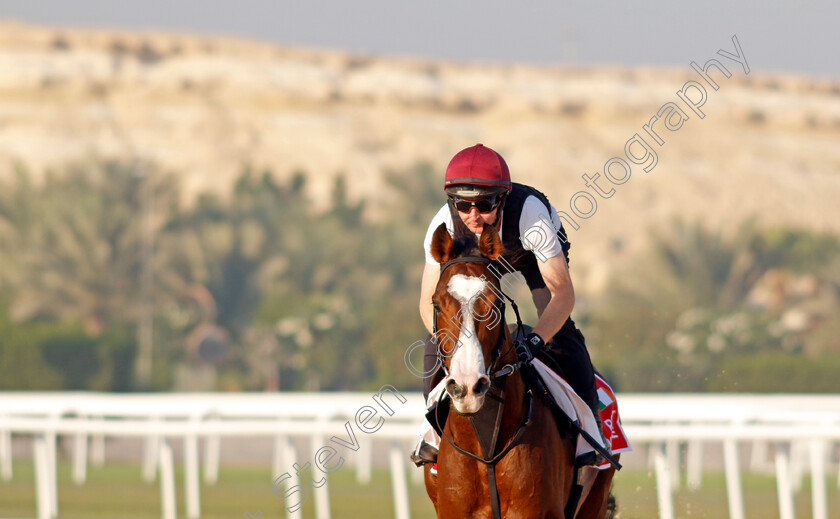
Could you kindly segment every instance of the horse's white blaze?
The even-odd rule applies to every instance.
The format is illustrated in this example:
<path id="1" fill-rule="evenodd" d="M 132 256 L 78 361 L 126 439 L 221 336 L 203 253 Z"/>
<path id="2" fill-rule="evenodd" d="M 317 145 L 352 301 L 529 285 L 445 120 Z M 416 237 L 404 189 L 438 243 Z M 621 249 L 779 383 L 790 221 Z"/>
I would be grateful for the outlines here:
<path id="1" fill-rule="evenodd" d="M 476 335 L 473 314 L 473 305 L 477 295 L 485 289 L 487 283 L 480 278 L 456 273 L 450 280 L 447 286 L 449 292 L 455 299 L 461 303 L 461 319 L 459 339 L 459 346 L 453 354 L 450 365 L 450 377 L 460 385 L 470 389 L 484 374 L 485 363 L 481 347 Z M 462 405 L 466 407 L 462 412 L 475 412 L 480 405 L 480 401 L 476 401 L 469 391 Z M 469 408 L 477 407 L 473 410 Z"/>

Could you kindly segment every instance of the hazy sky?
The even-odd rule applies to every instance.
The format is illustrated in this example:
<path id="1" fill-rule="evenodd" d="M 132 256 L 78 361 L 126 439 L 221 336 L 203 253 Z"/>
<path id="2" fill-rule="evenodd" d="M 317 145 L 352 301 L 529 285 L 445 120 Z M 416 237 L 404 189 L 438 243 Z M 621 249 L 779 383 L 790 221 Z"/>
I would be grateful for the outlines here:
<path id="1" fill-rule="evenodd" d="M 418 55 L 463 60 L 476 60 L 600 64 L 604 63 L 688 66 L 688 62 L 710 59 L 719 48 L 732 49 L 731 36 L 736 33 L 753 72 L 790 71 L 840 79 L 840 30 L 840 5 L 830 1 L 804 2 L 709 0 L 691 2 L 667 1 L 629 2 L 538 0 L 525 1 L 473 0 L 369 0 L 318 2 L 223 0 L 182 1 L 172 0 L 84 0 L 42 1 L 0 0 L 0 17 L 39 23 L 96 27 L 159 29 L 242 36 L 281 43 L 355 50 L 378 54 Z"/>

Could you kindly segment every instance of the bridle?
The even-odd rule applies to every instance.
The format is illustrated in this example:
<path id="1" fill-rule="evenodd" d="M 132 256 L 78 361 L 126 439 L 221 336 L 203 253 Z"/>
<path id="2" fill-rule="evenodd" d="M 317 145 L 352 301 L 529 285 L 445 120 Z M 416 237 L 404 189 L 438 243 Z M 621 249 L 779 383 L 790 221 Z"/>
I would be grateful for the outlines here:
<path id="1" fill-rule="evenodd" d="M 495 473 L 495 466 L 500 461 L 517 445 L 524 432 L 532 422 L 532 405 L 533 399 L 530 387 L 525 391 L 527 408 L 522 423 L 513 437 L 499 452 L 494 455 L 495 448 L 503 414 L 505 389 L 504 378 L 523 367 L 523 363 L 519 361 L 509 364 L 494 372 L 493 368 L 500 359 L 510 351 L 501 352 L 507 333 L 503 327 L 493 351 L 491 362 L 485 369 L 493 386 L 494 381 L 500 381 L 500 404 L 497 408 L 492 443 L 487 457 L 480 457 L 458 446 L 440 425 L 438 413 L 434 413 L 441 436 L 459 453 L 485 465 L 487 469 L 488 484 L 491 507 L 494 519 L 501 519 L 500 504 Z M 509 301 L 516 315 L 519 336 L 524 336 L 524 330 L 518 308 L 514 300 L 499 288 L 497 292 L 502 294 L 505 298 L 499 298 L 495 306 L 500 312 L 500 325 L 506 327 L 505 312 L 505 299 Z M 494 264 L 493 260 L 483 256 L 466 256 L 450 260 L 441 266 L 441 276 L 447 268 L 456 263 L 482 263 L 490 265 Z M 438 347 L 437 355 L 444 373 L 448 377 L 448 371 L 442 354 Z M 434 339 L 437 339 L 437 308 L 434 307 Z M 446 392 L 441 390 L 438 400 L 439 406 Z"/>
<path id="2" fill-rule="evenodd" d="M 492 383 L 496 379 L 510 375 L 523 366 L 520 360 L 511 364 L 507 364 L 497 371 L 492 371 L 498 360 L 508 353 L 513 346 L 511 345 L 509 349 L 502 353 L 506 335 L 503 328 L 492 353 L 491 362 L 485 369 Z M 494 306 L 500 313 L 500 325 L 506 328 L 505 309 L 505 299 L 509 301 L 516 316 L 517 324 L 517 330 L 520 336 L 524 336 L 524 329 L 518 308 L 514 300 L 499 288 L 493 290 L 505 297 L 499 298 Z M 483 263 L 489 265 L 497 265 L 494 261 L 484 256 L 466 256 L 453 259 L 441 265 L 440 276 L 449 267 L 457 263 Z M 438 333 L 437 320 L 438 310 L 436 305 L 433 309 L 433 338 L 436 342 Z M 441 368 L 448 377 L 444 356 L 438 347 L 437 355 Z"/>
<path id="3" fill-rule="evenodd" d="M 440 424 L 439 413 L 434 413 L 437 429 L 442 437 L 459 453 L 486 466 L 492 514 L 494 519 L 501 519 L 501 507 L 496 480 L 495 467 L 518 443 L 527 428 L 532 422 L 533 400 L 535 396 L 551 409 L 559 428 L 560 418 L 554 413 L 555 409 L 575 432 L 580 435 L 613 465 L 619 470 L 621 466 L 614 457 L 584 431 L 576 421 L 572 421 L 558 406 L 531 367 L 519 361 L 509 364 L 494 372 L 492 370 L 498 360 L 504 356 L 501 352 L 507 331 L 503 328 L 499 340 L 494 348 L 491 363 L 485 369 L 491 381 L 491 388 L 495 380 L 499 381 L 500 393 L 500 404 L 497 408 L 493 436 L 487 457 L 480 457 L 459 447 Z M 506 377 L 523 368 L 522 378 L 525 385 L 526 410 L 521 425 L 513 437 L 498 453 L 494 454 L 504 408 L 505 386 L 504 381 Z M 524 329 L 516 303 L 499 288 L 494 290 L 503 295 L 494 306 L 500 309 L 502 327 L 507 325 L 504 317 L 505 299 L 510 302 L 516 316 L 518 337 L 524 337 Z M 447 268 L 456 263 L 482 263 L 493 266 L 495 262 L 484 256 L 466 256 L 453 259 L 443 264 L 441 268 L 441 276 Z M 567 519 L 575 516 L 576 507 L 580 498 L 579 487 L 578 493 L 566 503 L 564 514 Z M 433 339 L 437 342 L 437 307 L 434 307 Z M 437 355 L 446 377 L 448 373 L 443 356 L 438 348 Z M 447 391 L 440 391 L 437 404 L 441 403 Z M 579 467 L 576 463 L 574 481 L 578 480 Z M 470 420 L 478 436 L 472 416 Z"/>

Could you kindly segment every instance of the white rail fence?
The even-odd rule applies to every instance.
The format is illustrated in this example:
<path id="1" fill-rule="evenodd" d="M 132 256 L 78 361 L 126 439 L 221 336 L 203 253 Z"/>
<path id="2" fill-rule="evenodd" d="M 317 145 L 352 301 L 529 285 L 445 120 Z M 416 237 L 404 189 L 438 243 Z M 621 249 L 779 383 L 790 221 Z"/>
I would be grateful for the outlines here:
<path id="1" fill-rule="evenodd" d="M 171 441 L 183 442 L 185 508 L 188 519 L 201 517 L 199 472 L 209 485 L 217 482 L 222 438 L 274 438 L 272 465 L 274 481 L 285 482 L 281 490 L 288 492 L 300 483 L 291 468 L 296 462 L 313 461 L 320 468 L 329 462 L 330 456 L 319 462 L 317 452 L 330 453 L 328 445 L 353 446 L 339 453 L 354 463 L 358 481 L 363 484 L 369 482 L 375 442 L 379 453 L 387 445 L 395 518 L 409 519 L 407 469 L 417 481 L 422 479 L 422 472 L 408 466 L 407 449 L 415 440 L 423 408 L 420 394 L 401 394 L 387 385 L 379 393 L 137 394 L 64 393 L 0 393 L 0 482 L 12 480 L 12 436 L 32 436 L 38 519 L 59 518 L 56 472 L 56 449 L 58 437 L 73 437 L 72 478 L 75 484 L 84 484 L 88 462 L 101 465 L 105 459 L 105 438 L 142 438 L 144 447 L 140 470 L 145 480 L 152 483 L 159 474 L 162 518 L 175 519 L 176 485 Z M 826 479 L 835 447 L 840 441 L 840 395 L 772 395 L 620 394 L 618 400 L 624 426 L 636 450 L 649 445 L 656 478 L 660 518 L 674 518 L 673 492 L 679 485 L 682 465 L 686 472 L 686 485 L 694 490 L 702 484 L 704 445 L 722 444 L 730 519 L 745 519 L 738 446 L 751 442 L 750 470 L 775 470 L 780 519 L 794 519 L 793 496 L 810 468 L 813 519 L 828 519 Z M 329 492 L 327 483 L 312 489 L 317 519 L 330 519 Z M 301 458 L 293 440 L 307 439 L 313 456 Z M 767 466 L 769 445 L 774 446 L 775 460 Z M 203 457 L 200 461 L 199 441 L 204 441 Z M 288 511 L 288 517 L 301 517 L 299 511 Z M 686 446 L 685 462 L 681 458 L 681 446 Z"/>

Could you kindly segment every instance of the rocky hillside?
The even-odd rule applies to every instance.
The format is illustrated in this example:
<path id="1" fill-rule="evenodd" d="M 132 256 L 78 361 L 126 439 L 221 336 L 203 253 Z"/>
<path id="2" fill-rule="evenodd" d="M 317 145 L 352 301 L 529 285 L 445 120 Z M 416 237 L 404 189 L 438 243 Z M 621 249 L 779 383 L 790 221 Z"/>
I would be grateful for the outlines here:
<path id="1" fill-rule="evenodd" d="M 725 228 L 755 214 L 761 224 L 784 224 L 840 231 L 840 82 L 763 75 L 714 54 L 692 57 L 700 63 L 715 56 L 733 72 L 729 80 L 718 74 L 719 91 L 709 90 L 701 120 L 675 94 L 687 80 L 703 80 L 687 65 L 679 69 L 568 68 L 439 62 L 295 49 L 248 41 L 185 35 L 48 28 L 0 22 L 0 175 L 7 176 L 19 162 L 38 174 L 72 160 L 94 157 L 141 157 L 182 175 L 189 197 L 201 190 L 223 190 L 247 163 L 283 176 L 300 169 L 309 173 L 312 192 L 328 188 L 335 173 L 348 174 L 352 196 L 363 196 L 382 184 L 382 170 L 406 168 L 424 159 L 442 170 L 455 151 L 480 141 L 505 155 L 515 179 L 540 186 L 558 209 L 571 214 L 570 201 L 577 191 L 588 191 L 599 207 L 589 218 L 576 217 L 581 228 L 571 233 L 578 275 L 595 284 L 615 258 L 640 245 L 640 231 L 676 216 L 704 219 L 710 227 Z M 668 102 L 680 105 L 690 118 L 677 131 L 660 130 L 665 145 L 654 145 L 659 164 L 647 174 L 636 164 L 627 182 L 612 186 L 602 174 L 597 184 L 614 195 L 603 199 L 580 176 L 601 173 L 610 157 L 625 157 L 624 144 Z M 586 198 L 577 197 L 579 211 L 589 211 Z M 719 46 L 732 51 L 730 41 Z"/>

